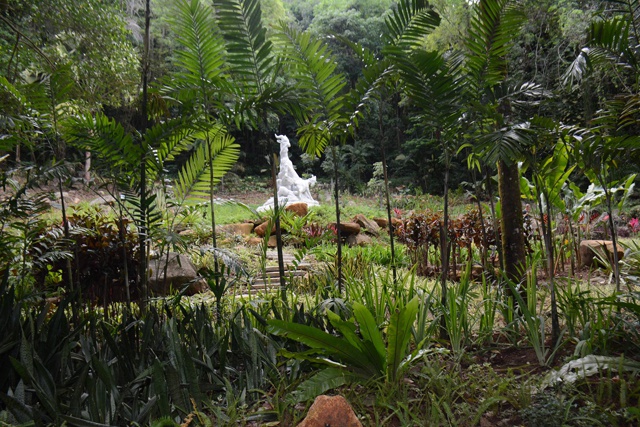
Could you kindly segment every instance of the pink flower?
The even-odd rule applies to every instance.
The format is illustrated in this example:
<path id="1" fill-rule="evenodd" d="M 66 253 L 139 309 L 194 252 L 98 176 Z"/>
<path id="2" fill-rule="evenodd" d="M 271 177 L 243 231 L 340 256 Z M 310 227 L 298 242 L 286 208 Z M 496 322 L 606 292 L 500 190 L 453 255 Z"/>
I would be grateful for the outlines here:
<path id="1" fill-rule="evenodd" d="M 633 218 L 629 221 L 629 225 L 631 228 L 632 232 L 637 233 L 639 230 L 640 232 L 640 220 L 637 219 L 639 218 Z"/>

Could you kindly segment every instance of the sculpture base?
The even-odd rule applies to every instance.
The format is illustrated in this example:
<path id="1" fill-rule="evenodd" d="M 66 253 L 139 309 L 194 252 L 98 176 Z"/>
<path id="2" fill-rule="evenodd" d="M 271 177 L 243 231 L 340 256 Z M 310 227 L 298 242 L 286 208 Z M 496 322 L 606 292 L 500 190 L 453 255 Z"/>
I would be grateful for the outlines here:
<path id="1" fill-rule="evenodd" d="M 286 208 L 286 207 L 295 203 L 305 203 L 309 207 L 320 206 L 320 203 L 313 199 L 309 200 L 304 200 L 294 199 L 296 200 L 285 198 L 278 198 L 278 206 L 282 208 Z M 274 199 L 275 198 L 271 197 L 261 206 L 256 209 L 257 212 L 264 212 L 269 210 L 273 210 L 274 206 Z"/>

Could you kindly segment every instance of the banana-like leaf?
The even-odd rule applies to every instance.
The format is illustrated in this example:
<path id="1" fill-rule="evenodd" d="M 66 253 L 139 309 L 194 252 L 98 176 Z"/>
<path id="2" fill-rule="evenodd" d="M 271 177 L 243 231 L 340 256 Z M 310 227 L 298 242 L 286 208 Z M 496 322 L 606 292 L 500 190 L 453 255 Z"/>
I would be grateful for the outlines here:
<path id="1" fill-rule="evenodd" d="M 544 193 L 548 195 L 549 200 L 544 203 L 549 203 L 564 212 L 564 202 L 562 198 L 562 188 L 577 165 L 568 167 L 569 155 L 566 145 L 561 141 L 557 143 L 552 156 L 542 163 L 540 170 L 541 182 L 545 187 Z M 542 209 L 546 209 L 544 205 Z"/>
<path id="2" fill-rule="evenodd" d="M 419 306 L 419 299 L 417 295 L 403 307 L 397 309 L 391 314 L 387 331 L 387 336 L 388 344 L 387 348 L 386 367 L 387 378 L 390 382 L 396 380 L 400 365 L 408 353 L 408 347 L 411 336 L 411 329 L 416 319 Z"/>

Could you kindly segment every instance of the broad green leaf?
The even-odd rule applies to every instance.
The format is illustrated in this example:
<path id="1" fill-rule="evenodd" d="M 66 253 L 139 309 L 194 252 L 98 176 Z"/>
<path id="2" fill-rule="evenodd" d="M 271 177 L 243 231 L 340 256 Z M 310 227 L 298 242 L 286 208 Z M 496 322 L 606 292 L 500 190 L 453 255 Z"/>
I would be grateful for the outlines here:
<path id="1" fill-rule="evenodd" d="M 388 381 L 396 381 L 399 367 L 407 352 L 409 341 L 411 337 L 411 329 L 416 318 L 419 306 L 419 299 L 417 295 L 403 307 L 396 310 L 391 314 L 387 331 L 387 338 L 388 342 L 387 353 L 387 364 L 386 371 Z"/>
<path id="2" fill-rule="evenodd" d="M 311 400 L 320 395 L 325 393 L 330 390 L 341 386 L 358 379 L 348 372 L 342 369 L 336 368 L 327 368 L 322 370 L 310 378 L 299 385 L 288 400 L 291 403 L 296 403 Z"/>
<path id="3" fill-rule="evenodd" d="M 381 373 L 385 362 L 386 351 L 381 333 L 372 314 L 364 305 L 354 301 L 353 306 L 353 313 L 359 325 L 361 333 L 365 341 L 368 341 L 372 343 L 376 358 L 381 365 Z"/>
<path id="4" fill-rule="evenodd" d="M 267 331 L 273 334 L 293 339 L 310 347 L 324 350 L 328 356 L 333 356 L 350 368 L 363 370 L 370 375 L 376 375 L 377 367 L 371 364 L 365 354 L 346 340 L 334 336 L 316 328 L 291 322 L 287 322 L 276 320 L 270 320 L 268 323 Z"/>
<path id="5" fill-rule="evenodd" d="M 360 348 L 362 340 L 357 336 L 356 331 L 356 325 L 351 321 L 346 321 L 341 319 L 339 315 L 330 310 L 326 310 L 326 314 L 334 328 L 352 345 L 357 348 Z"/>

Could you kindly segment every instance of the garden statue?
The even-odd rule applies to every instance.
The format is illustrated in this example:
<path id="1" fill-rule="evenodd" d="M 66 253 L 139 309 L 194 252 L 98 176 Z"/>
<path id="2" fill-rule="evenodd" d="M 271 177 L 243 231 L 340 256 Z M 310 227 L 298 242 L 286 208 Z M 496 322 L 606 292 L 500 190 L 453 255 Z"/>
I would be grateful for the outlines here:
<path id="1" fill-rule="evenodd" d="M 278 174 L 276 180 L 278 199 L 278 205 L 282 207 L 301 202 L 305 203 L 309 206 L 319 206 L 318 202 L 314 200 L 310 192 L 310 187 L 316 184 L 316 177 L 312 176 L 308 179 L 300 178 L 295 170 L 294 166 L 289 157 L 288 152 L 290 145 L 289 139 L 284 135 L 276 135 L 276 139 L 280 145 L 280 165 Z M 274 200 L 272 196 L 268 201 L 258 208 L 258 211 L 263 211 L 274 208 Z"/>

